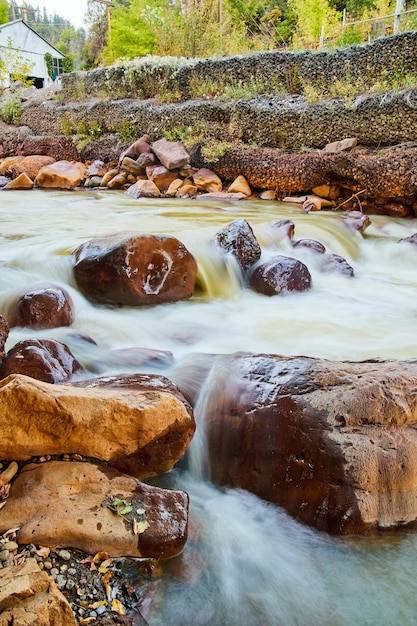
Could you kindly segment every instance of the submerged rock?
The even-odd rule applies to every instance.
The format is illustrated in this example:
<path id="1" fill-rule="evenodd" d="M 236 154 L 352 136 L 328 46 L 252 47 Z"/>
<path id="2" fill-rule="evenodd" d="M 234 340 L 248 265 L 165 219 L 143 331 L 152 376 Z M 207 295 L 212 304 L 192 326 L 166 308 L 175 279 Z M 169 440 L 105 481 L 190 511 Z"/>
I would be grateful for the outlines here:
<path id="1" fill-rule="evenodd" d="M 261 253 L 261 249 L 250 225 L 246 220 L 239 218 L 228 224 L 217 232 L 213 240 L 215 245 L 226 253 L 230 253 L 236 260 L 241 270 L 246 271 L 260 259 Z"/>
<path id="2" fill-rule="evenodd" d="M 66 290 L 58 286 L 50 286 L 29 291 L 20 297 L 9 309 L 8 315 L 10 326 L 27 326 L 35 329 L 48 328 L 53 328 L 63 326 L 70 326 L 74 320 L 74 307 L 72 299 Z"/>
<path id="3" fill-rule="evenodd" d="M 250 286 L 256 291 L 265 295 L 271 296 L 279 294 L 287 294 L 293 292 L 301 292 L 311 288 L 311 275 L 306 265 L 300 261 L 291 257 L 281 256 L 276 256 L 269 261 L 259 265 L 255 268 L 250 277 L 249 282 Z"/>
<path id="4" fill-rule="evenodd" d="M 11 374 L 24 374 L 40 381 L 51 383 L 59 383 L 67 381 L 84 371 L 82 366 L 75 358 L 68 347 L 64 344 L 55 340 L 54 339 L 33 339 L 23 340 L 15 344 L 8 352 L 0 368 L 0 378 L 5 378 Z"/>
<path id="5" fill-rule="evenodd" d="M 197 268 L 195 259 L 183 244 L 174 237 L 161 235 L 138 235 L 126 233 L 121 233 L 88 241 L 74 251 L 73 256 L 75 261 L 74 270 L 75 279 L 82 292 L 95 303 L 137 306 L 170 302 L 189 298 L 193 295 Z"/>

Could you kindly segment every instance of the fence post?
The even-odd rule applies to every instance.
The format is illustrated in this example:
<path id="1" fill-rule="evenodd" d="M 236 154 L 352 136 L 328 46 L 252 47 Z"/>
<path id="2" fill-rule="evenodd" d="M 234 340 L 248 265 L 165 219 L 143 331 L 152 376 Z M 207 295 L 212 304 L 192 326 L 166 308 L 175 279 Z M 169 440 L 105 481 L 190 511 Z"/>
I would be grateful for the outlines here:
<path id="1" fill-rule="evenodd" d="M 404 0 L 396 0 L 395 12 L 394 21 L 394 34 L 395 34 L 399 31 L 400 25 L 400 16 L 404 9 Z"/>

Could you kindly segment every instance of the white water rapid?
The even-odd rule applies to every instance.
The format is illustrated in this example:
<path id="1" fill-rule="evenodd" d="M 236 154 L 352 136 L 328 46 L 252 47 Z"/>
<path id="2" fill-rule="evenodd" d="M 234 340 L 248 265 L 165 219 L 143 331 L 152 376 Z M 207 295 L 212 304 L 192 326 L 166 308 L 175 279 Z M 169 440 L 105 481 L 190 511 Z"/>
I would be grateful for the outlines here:
<path id="1" fill-rule="evenodd" d="M 0 265 L 0 313 L 5 313 L 11 299 L 36 286 L 54 283 L 66 288 L 74 300 L 76 316 L 72 327 L 43 331 L 12 329 L 6 349 L 25 337 L 52 337 L 69 344 L 76 357 L 95 375 L 130 371 L 110 355 L 109 350 L 137 347 L 171 351 L 175 362 L 157 370 L 185 389 L 194 389 L 212 365 L 207 355 L 244 351 L 320 357 L 336 360 L 361 360 L 371 358 L 416 358 L 417 348 L 414 338 L 417 328 L 417 248 L 397 241 L 417 231 L 417 220 L 401 220 L 372 216 L 372 224 L 363 236 L 347 228 L 340 215 L 329 212 L 305 214 L 293 205 L 249 201 L 235 204 L 166 200 L 134 200 L 119 192 L 1 192 Z M 186 463 L 159 480 L 159 484 L 184 488 L 190 495 L 190 535 L 184 554 L 168 563 L 154 609 L 147 619 L 150 626 L 409 626 L 417 623 L 417 533 L 389 533 L 377 537 L 340 539 L 323 535 L 292 520 L 282 510 L 240 490 L 218 490 L 207 480 L 208 470 L 204 461 L 204 406 L 211 389 L 209 372 L 196 406 L 198 429 Z M 77 291 L 72 274 L 71 252 L 87 239 L 121 231 L 172 234 L 184 243 L 199 263 L 198 292 L 191 300 L 153 307 L 131 308 L 96 307 Z M 233 263 L 224 263 L 209 245 L 213 235 L 223 225 L 241 216 L 251 224 L 266 259 L 282 252 L 306 262 L 312 275 L 313 289 L 301 294 L 268 298 L 242 287 Z M 309 250 L 292 250 L 287 241 L 279 241 L 268 223 L 277 218 L 290 218 L 295 224 L 295 239 L 308 238 L 320 240 L 330 252 L 344 256 L 355 270 L 355 278 L 319 272 L 317 256 Z M 70 333 L 87 333 L 98 343 L 98 349 L 71 342 Z"/>

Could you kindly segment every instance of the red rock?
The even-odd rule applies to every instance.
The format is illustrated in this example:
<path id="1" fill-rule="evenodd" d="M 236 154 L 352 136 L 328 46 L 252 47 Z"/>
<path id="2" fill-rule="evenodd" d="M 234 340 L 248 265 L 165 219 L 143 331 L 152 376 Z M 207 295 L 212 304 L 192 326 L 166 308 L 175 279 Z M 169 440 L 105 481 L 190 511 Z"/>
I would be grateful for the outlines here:
<path id="1" fill-rule="evenodd" d="M 160 191 L 166 191 L 174 180 L 177 179 L 178 174 L 177 170 L 168 170 L 165 166 L 159 165 L 154 165 L 146 168 L 146 174 L 151 181 L 157 186 Z"/>
<path id="2" fill-rule="evenodd" d="M 70 326 L 74 320 L 74 307 L 72 299 L 66 290 L 57 286 L 51 286 L 27 292 L 16 302 L 9 308 L 8 317 L 10 326 L 27 326 L 35 329 L 48 328 L 52 328 L 64 326 Z"/>
<path id="3" fill-rule="evenodd" d="M 190 163 L 190 156 L 181 142 L 171 142 L 164 139 L 159 139 L 151 144 L 152 151 L 153 151 L 161 163 L 169 170 L 180 168 Z"/>
<path id="4" fill-rule="evenodd" d="M 355 231 L 363 232 L 371 225 L 371 221 L 368 215 L 365 214 L 360 211 L 347 211 L 344 217 L 343 223 L 351 229 Z"/>
<path id="5" fill-rule="evenodd" d="M 124 150 L 120 156 L 120 161 L 126 156 L 135 159 L 144 153 L 150 153 L 151 151 L 150 143 L 150 139 L 148 135 L 144 135 L 133 143 L 125 150 Z"/>
<path id="6" fill-rule="evenodd" d="M 293 248 L 304 248 L 312 250 L 321 254 L 325 253 L 326 249 L 324 245 L 320 242 L 315 240 L 307 239 L 299 239 L 301 240 L 293 241 L 292 244 Z"/>
<path id="7" fill-rule="evenodd" d="M 282 235 L 281 239 L 287 238 L 292 240 L 294 235 L 295 229 L 295 225 L 291 220 L 287 219 L 277 219 L 279 220 L 274 220 L 270 222 L 270 226 L 275 230 Z"/>
<path id="8" fill-rule="evenodd" d="M 83 371 L 83 369 L 81 365 L 72 354 L 67 346 L 61 343 L 51 339 L 27 339 L 19 342 L 12 348 L 8 352 L 0 368 L 0 378 L 5 378 L 11 374 L 23 374 L 44 382 L 55 383 L 65 382 Z"/>
<path id="9" fill-rule="evenodd" d="M 307 290 L 311 288 L 311 276 L 307 267 L 302 262 L 290 257 L 280 256 L 276 256 L 271 260 L 256 267 L 251 275 L 249 283 L 252 288 L 259 293 L 270 296 L 281 294 L 285 295 L 294 291 L 299 292 Z"/>
<path id="10" fill-rule="evenodd" d="M 265 499 L 284 507 L 288 513 L 300 521 L 332 533 L 352 534 L 392 527 L 417 527 L 417 435 L 415 431 L 417 366 L 414 361 L 395 362 L 339 363 L 304 357 L 278 357 L 273 355 L 227 356 L 216 374 L 211 372 L 211 384 L 215 392 L 208 398 L 206 424 L 212 478 L 218 484 L 245 489 Z"/>
<path id="11" fill-rule="evenodd" d="M 241 270 L 246 271 L 260 259 L 261 253 L 261 249 L 250 225 L 246 220 L 239 218 L 228 224 L 217 232 L 213 240 L 214 244 L 225 252 L 231 254 L 236 260 Z"/>
<path id="12" fill-rule="evenodd" d="M 188 298 L 193 295 L 197 268 L 196 261 L 184 245 L 174 237 L 159 235 L 138 235 L 126 233 L 120 233 L 106 237 L 94 239 L 83 244 L 73 253 L 75 262 L 74 269 L 75 279 L 81 291 L 93 302 L 111 304 L 137 306 L 170 302 Z"/>

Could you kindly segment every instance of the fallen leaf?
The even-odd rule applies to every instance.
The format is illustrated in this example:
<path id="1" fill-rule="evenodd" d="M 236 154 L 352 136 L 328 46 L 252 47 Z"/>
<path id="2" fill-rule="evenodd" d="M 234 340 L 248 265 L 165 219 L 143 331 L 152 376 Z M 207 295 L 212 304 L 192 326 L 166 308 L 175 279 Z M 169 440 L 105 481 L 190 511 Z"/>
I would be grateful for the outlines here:
<path id="1" fill-rule="evenodd" d="M 50 552 L 50 548 L 46 547 L 42 547 L 35 551 L 35 553 L 36 555 L 43 558 L 47 558 L 49 556 Z"/>
<path id="2" fill-rule="evenodd" d="M 108 582 L 103 582 L 103 585 L 105 590 L 107 601 L 110 602 L 111 600 L 111 595 L 112 591 L 111 587 Z"/>
<path id="3" fill-rule="evenodd" d="M 125 615 L 125 609 L 121 602 L 117 599 L 114 599 L 111 606 L 111 610 L 121 616 L 124 615 Z"/>
<path id="4" fill-rule="evenodd" d="M 112 558 L 108 558 L 101 563 L 98 569 L 99 573 L 104 574 L 108 571 L 108 567 L 112 564 L 113 560 Z"/>
<path id="5" fill-rule="evenodd" d="M 98 601 L 93 603 L 89 605 L 88 604 L 88 608 L 94 610 L 101 606 L 103 606 L 107 605 L 107 602 L 105 601 Z"/>
<path id="6" fill-rule="evenodd" d="M 98 563 L 105 560 L 109 558 L 109 554 L 105 551 L 102 551 L 98 552 L 94 555 L 93 560 L 94 563 Z"/>
<path id="7" fill-rule="evenodd" d="M 81 618 L 79 621 L 80 626 L 86 626 L 91 623 L 97 620 L 96 619 L 95 617 L 89 617 L 87 618 Z"/>
<path id="8" fill-rule="evenodd" d="M 143 533 L 149 526 L 149 524 L 147 520 L 146 519 L 139 522 L 135 519 L 133 521 L 133 533 L 136 535 Z"/>

